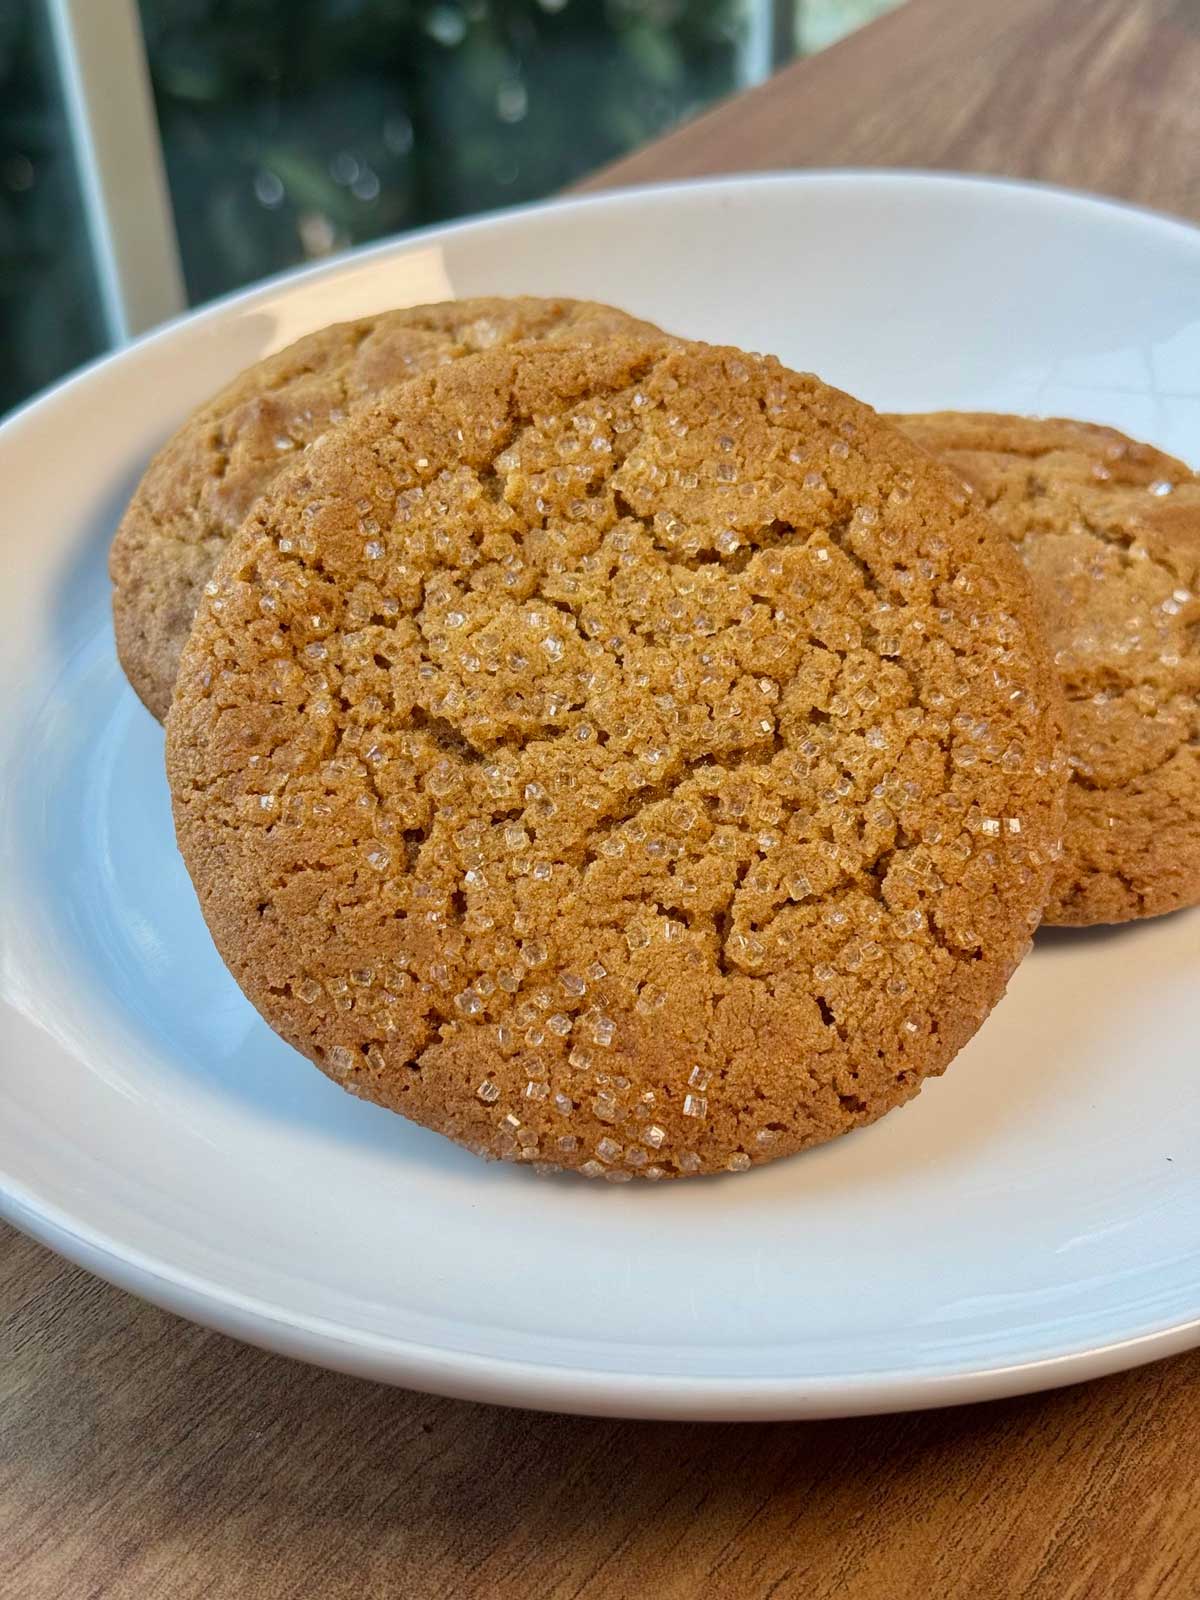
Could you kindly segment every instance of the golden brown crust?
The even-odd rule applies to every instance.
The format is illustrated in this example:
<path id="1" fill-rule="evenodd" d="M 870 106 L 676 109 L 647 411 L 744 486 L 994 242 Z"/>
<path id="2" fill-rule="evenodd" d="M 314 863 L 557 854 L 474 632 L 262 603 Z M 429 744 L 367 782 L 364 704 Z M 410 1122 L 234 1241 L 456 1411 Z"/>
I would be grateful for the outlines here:
<path id="1" fill-rule="evenodd" d="M 1064 420 L 984 414 L 944 413 L 893 419 L 913 438 L 954 467 L 1020 550 L 1033 582 L 1068 703 L 1068 740 L 1073 776 L 1069 789 L 1064 853 L 1045 918 L 1048 923 L 1084 925 L 1153 916 L 1200 902 L 1200 482 L 1182 462 L 1109 428 Z"/>
<path id="2" fill-rule="evenodd" d="M 453 301 L 387 312 L 319 330 L 247 369 L 189 419 L 152 461 L 118 527 L 109 557 L 118 657 L 133 687 L 156 718 L 165 719 L 181 650 L 204 585 L 223 549 L 256 499 L 295 457 L 334 424 L 391 385 L 461 356 L 523 340 L 557 339 L 586 344 L 616 332 L 662 337 L 658 329 L 604 305 L 558 298 L 494 297 Z"/>
<path id="3" fill-rule="evenodd" d="M 322 442 L 257 507 L 216 570 L 185 653 L 168 726 L 167 757 L 179 842 L 219 950 L 270 1025 L 348 1088 L 487 1153 L 628 1177 L 735 1169 L 812 1145 L 876 1118 L 942 1070 L 999 998 L 1040 917 L 1059 834 L 1064 783 L 1056 689 L 1019 561 L 948 473 L 852 399 L 766 359 L 722 349 L 615 341 L 590 351 L 535 347 L 472 358 L 403 386 Z"/>

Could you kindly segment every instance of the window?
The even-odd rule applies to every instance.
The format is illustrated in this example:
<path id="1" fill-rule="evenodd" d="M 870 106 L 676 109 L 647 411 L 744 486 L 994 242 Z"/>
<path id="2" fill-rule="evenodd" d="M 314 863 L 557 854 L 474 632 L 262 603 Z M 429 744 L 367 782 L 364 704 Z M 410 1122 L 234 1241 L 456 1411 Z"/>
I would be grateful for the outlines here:
<path id="1" fill-rule="evenodd" d="M 0 0 L 0 340 L 8 358 L 0 371 L 0 412 L 102 349 L 183 305 L 175 244 L 189 301 L 194 304 L 301 261 L 436 220 L 546 196 L 772 69 L 780 52 L 821 47 L 897 0 Z M 160 141 L 171 201 L 161 193 Z"/>
<path id="2" fill-rule="evenodd" d="M 436 0 L 421 5 L 399 0 L 141 0 L 141 12 L 190 299 L 201 300 L 291 263 L 424 223 L 547 195 L 733 89 L 742 79 L 748 17 L 744 0 Z"/>
<path id="3" fill-rule="evenodd" d="M 106 334 L 90 260 L 84 244 L 84 226 L 77 176 L 55 69 L 49 29 L 41 5 L 18 0 L 16 5 L 0 5 L 0 350 L 0 413 L 105 348 Z"/>

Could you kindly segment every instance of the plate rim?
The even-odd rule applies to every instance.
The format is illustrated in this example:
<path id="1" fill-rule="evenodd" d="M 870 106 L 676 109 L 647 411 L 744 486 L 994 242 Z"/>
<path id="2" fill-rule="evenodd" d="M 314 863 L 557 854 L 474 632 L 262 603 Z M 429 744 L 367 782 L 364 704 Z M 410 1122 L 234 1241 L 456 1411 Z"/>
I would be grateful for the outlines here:
<path id="1" fill-rule="evenodd" d="M 743 188 L 824 186 L 849 180 L 901 187 L 916 183 L 948 189 L 980 189 L 1036 197 L 1080 209 L 1120 214 L 1158 227 L 1200 246 L 1200 223 L 1135 202 L 1041 180 L 923 167 L 870 168 L 857 166 L 758 170 L 620 186 L 600 191 L 547 198 L 450 219 L 364 243 L 325 260 L 292 266 L 182 311 L 114 349 L 105 350 L 26 399 L 0 421 L 0 438 L 35 410 L 104 369 L 188 327 L 219 318 L 225 312 L 285 289 L 332 277 L 347 268 L 473 229 L 504 225 L 547 213 L 562 213 L 638 201 L 649 202 L 698 191 Z"/>
<path id="2" fill-rule="evenodd" d="M 814 1420 L 935 1409 L 1044 1391 L 1138 1367 L 1200 1345 L 1200 1315 L 1029 1360 L 929 1373 L 898 1368 L 821 1377 L 686 1376 L 668 1373 L 624 1373 L 443 1349 L 414 1340 L 347 1328 L 326 1319 L 294 1313 L 125 1246 L 65 1215 L 59 1207 L 26 1201 L 0 1171 L 0 1218 L 68 1261 L 166 1311 L 259 1348 L 320 1367 L 450 1398 L 568 1414 L 683 1421 L 761 1421 Z"/>
<path id="3" fill-rule="evenodd" d="M 621 1372 L 443 1349 L 418 1341 L 349 1327 L 257 1298 L 124 1244 L 32 1189 L 0 1165 L 0 1218 L 78 1266 L 168 1311 L 252 1344 L 332 1369 L 461 1399 L 583 1414 L 683 1420 L 784 1420 L 924 1409 L 1043 1390 L 1144 1364 L 1200 1344 L 1200 1314 L 1143 1327 L 1121 1338 L 1081 1343 L 1031 1359 L 919 1372 L 904 1367 L 823 1377 L 752 1377 Z M 31 418 L 103 371 L 188 328 L 214 322 L 277 295 L 454 236 L 502 228 L 541 216 L 662 202 L 676 196 L 754 190 L 796 191 L 863 182 L 884 187 L 997 192 L 1149 225 L 1191 249 L 1200 249 L 1200 226 L 1135 203 L 1042 182 L 920 168 L 817 168 L 746 173 L 620 187 L 598 193 L 544 200 L 435 224 L 351 250 L 329 260 L 291 268 L 185 312 L 114 351 L 105 352 L 24 402 L 0 424 L 0 447 Z"/>

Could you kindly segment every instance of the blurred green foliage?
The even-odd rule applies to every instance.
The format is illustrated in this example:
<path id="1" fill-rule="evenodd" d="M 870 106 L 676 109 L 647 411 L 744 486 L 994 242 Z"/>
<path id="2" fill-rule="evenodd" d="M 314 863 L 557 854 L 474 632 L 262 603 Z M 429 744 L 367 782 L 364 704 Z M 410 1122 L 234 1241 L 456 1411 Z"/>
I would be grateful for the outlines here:
<path id="1" fill-rule="evenodd" d="M 737 84 L 746 9 L 768 0 L 139 0 L 190 300 L 197 302 L 313 256 L 436 220 L 543 196 L 654 135 Z M 42 0 L 0 1 L 0 412 L 104 347 L 104 335 Z"/>
<path id="2" fill-rule="evenodd" d="M 810 54 L 825 48 L 899 4 L 901 0 L 797 0 L 794 44 L 799 54 Z"/>
<path id="3" fill-rule="evenodd" d="M 198 302 L 303 260 L 417 225 L 550 194 L 738 86 L 752 17 L 763 23 L 773 5 L 795 6 L 789 26 L 802 49 L 819 48 L 897 0 L 138 0 L 190 300 Z M 42 0 L 0 0 L 0 412 L 104 347 L 105 338 Z"/>
<path id="4" fill-rule="evenodd" d="M 56 82 L 41 0 L 0 0 L 0 413 L 104 347 L 105 335 L 83 230 L 73 158 L 55 88 Z"/>
<path id="5" fill-rule="evenodd" d="M 541 196 L 636 145 L 736 85 L 743 0 L 139 0 L 190 296 L 195 302 L 303 259 L 419 224 Z"/>

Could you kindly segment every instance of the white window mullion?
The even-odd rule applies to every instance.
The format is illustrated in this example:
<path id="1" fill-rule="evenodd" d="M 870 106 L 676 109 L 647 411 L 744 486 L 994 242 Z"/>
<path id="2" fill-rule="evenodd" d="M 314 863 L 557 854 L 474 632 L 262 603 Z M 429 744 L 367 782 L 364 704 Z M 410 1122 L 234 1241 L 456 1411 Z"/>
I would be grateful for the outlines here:
<path id="1" fill-rule="evenodd" d="M 741 86 L 750 87 L 762 82 L 793 56 L 795 45 L 795 10 L 798 0 L 746 0 L 746 28 L 739 56 L 739 78 Z"/>
<path id="2" fill-rule="evenodd" d="M 105 318 L 111 341 L 120 343 L 184 309 L 186 300 L 157 123 L 135 0 L 46 0 Z"/>

